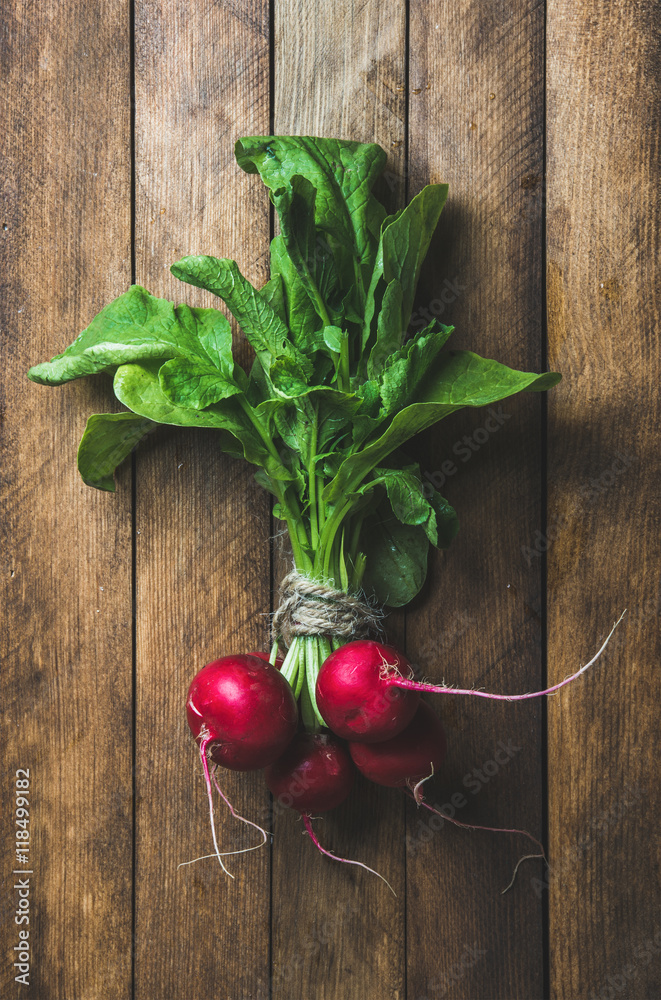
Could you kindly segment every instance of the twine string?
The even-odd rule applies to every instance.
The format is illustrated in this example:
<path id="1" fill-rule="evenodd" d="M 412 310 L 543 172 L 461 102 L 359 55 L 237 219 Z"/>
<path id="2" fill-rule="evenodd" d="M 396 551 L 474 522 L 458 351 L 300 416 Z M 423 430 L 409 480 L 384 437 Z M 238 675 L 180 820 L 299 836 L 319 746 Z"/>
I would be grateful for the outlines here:
<path id="1" fill-rule="evenodd" d="M 272 631 L 274 639 L 282 639 L 289 646 L 293 637 L 319 635 L 344 638 L 364 638 L 372 633 L 381 634 L 381 620 L 384 616 L 383 611 L 363 595 L 350 595 L 329 585 L 315 581 L 294 570 L 282 580 L 280 588 L 281 601 L 272 618 Z"/>

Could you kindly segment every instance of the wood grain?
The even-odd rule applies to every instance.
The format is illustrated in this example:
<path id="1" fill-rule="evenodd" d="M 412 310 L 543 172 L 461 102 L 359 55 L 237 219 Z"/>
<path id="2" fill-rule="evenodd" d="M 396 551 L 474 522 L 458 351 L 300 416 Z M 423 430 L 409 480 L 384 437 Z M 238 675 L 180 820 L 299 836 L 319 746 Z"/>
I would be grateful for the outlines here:
<path id="1" fill-rule="evenodd" d="M 106 381 L 97 380 L 53 390 L 28 382 L 27 368 L 64 349 L 107 300 L 122 292 L 130 277 L 129 5 L 119 1 L 61 4 L 51 2 L 4 5 L 2 15 L 2 183 L 0 324 L 3 338 L 3 415 L 1 448 L 3 523 L 2 594 L 2 757 L 3 763 L 2 996 L 60 1000 L 114 1000 L 130 995 L 131 953 L 131 605 L 130 566 L 131 508 L 130 471 L 121 473 L 119 495 L 100 494 L 84 486 L 76 470 L 76 450 L 88 414 L 118 408 Z M 16 925 L 15 856 L 14 782 L 17 767 L 30 770 L 30 924 Z M 32 961 L 28 987 L 14 981 L 18 929 L 29 929 Z"/>
<path id="2" fill-rule="evenodd" d="M 253 482 L 251 468 L 221 456 L 212 433 L 161 433 L 137 459 L 136 536 L 137 659 L 136 786 L 136 1000 L 268 997 L 269 913 L 269 848 L 227 860 L 236 881 L 229 880 L 211 858 L 177 871 L 178 864 L 213 850 L 200 764 L 185 723 L 184 700 L 188 684 L 199 667 L 226 653 L 266 647 L 270 586 L 268 500 Z M 266 132 L 269 118 L 268 16 L 266 3 L 162 3 L 136 2 L 136 278 L 157 294 L 199 305 L 221 303 L 171 278 L 168 265 L 187 253 L 204 252 L 235 258 L 248 278 L 260 284 L 265 278 L 264 258 L 268 247 L 269 209 L 258 179 L 241 173 L 233 158 L 236 137 Z M 224 788 L 240 813 L 262 820 L 269 801 L 261 775 L 223 775 Z M 238 849 L 256 842 L 225 810 L 216 810 L 220 850 Z"/>
<path id="3" fill-rule="evenodd" d="M 527 861 L 512 892 L 500 896 L 526 840 L 434 826 L 395 793 L 359 783 L 350 804 L 316 824 L 325 845 L 368 863 L 392 880 L 397 900 L 371 875 L 318 857 L 294 816 L 276 812 L 274 847 L 229 859 L 231 882 L 211 859 L 177 871 L 177 863 L 211 852 L 211 842 L 201 770 L 185 724 L 182 699 L 194 671 L 221 653 L 267 647 L 269 586 L 287 566 L 279 544 L 269 555 L 269 502 L 246 467 L 219 454 L 212 433 L 159 430 L 119 474 L 117 495 L 99 494 L 80 483 L 74 456 L 88 413 L 118 409 L 107 380 L 86 380 L 55 391 L 27 382 L 26 368 L 62 349 L 131 279 L 131 9 L 126 1 L 14 2 L 0 16 L 3 97 L 0 327 L 4 350 L 2 431 L 3 579 L 1 736 L 4 766 L 1 996 L 45 1000 L 361 1000 L 657 998 L 661 940 L 654 672 L 660 655 L 659 350 L 659 0 L 485 3 L 267 0 L 135 1 L 135 267 L 137 280 L 155 293 L 201 306 L 219 302 L 171 278 L 168 264 L 193 251 L 233 257 L 256 284 L 267 278 L 270 207 L 260 180 L 239 171 L 232 153 L 236 137 L 277 131 L 380 141 L 391 157 L 379 194 L 395 209 L 430 181 L 449 181 L 450 197 L 415 306 L 458 327 L 452 342 L 525 369 L 551 367 L 565 376 L 548 401 L 548 474 L 543 477 L 542 400 L 524 396 L 487 411 L 464 411 L 415 441 L 412 452 L 461 517 L 462 532 L 448 553 L 433 558 L 428 585 L 406 615 L 392 616 L 388 631 L 427 676 L 505 691 L 532 690 L 543 680 L 542 617 L 548 601 L 548 675 L 555 682 L 591 656 L 621 610 L 629 610 L 599 668 L 550 703 L 548 711 L 549 874 Z M 434 700 L 449 732 L 449 758 L 429 797 L 469 822 L 544 831 L 544 712 L 540 704 L 479 704 Z M 14 781 L 17 768 L 30 768 L 32 783 L 31 987 L 14 983 Z M 260 774 L 225 776 L 226 791 L 240 812 L 267 822 L 270 804 Z M 228 850 L 253 843 L 241 826 L 218 812 L 219 842 Z M 547 306 L 548 358 L 543 357 L 544 300 Z M 237 330 L 236 351 L 245 362 L 250 353 Z M 542 485 L 548 480 L 548 520 L 543 522 Z"/>
<path id="4" fill-rule="evenodd" d="M 617 996 L 646 999 L 657 996 L 661 979 L 661 938 L 659 866 L 658 694 L 652 681 L 659 664 L 660 565 L 659 312 L 659 218 L 660 4 L 653 2 L 620 4 L 548 2 L 548 308 L 550 361 L 566 374 L 559 391 L 550 400 L 548 586 L 550 679 L 556 680 L 590 657 L 624 607 L 629 610 L 599 668 L 579 689 L 552 703 L 549 712 L 549 758 L 551 997 L 563 998 Z"/>
<path id="5" fill-rule="evenodd" d="M 301 822 L 293 815 L 276 816 L 273 864 L 273 999 L 284 1000 L 313 996 L 319 1000 L 371 1000 L 375 997 L 403 999 L 405 994 L 403 808 L 398 796 L 360 781 L 347 804 L 315 824 L 322 843 L 344 856 L 360 860 L 386 875 L 399 895 L 396 900 L 374 875 L 321 858 L 301 832 Z M 275 76 L 274 127 L 276 134 L 310 134 L 379 142 L 391 155 L 386 182 L 381 193 L 395 208 L 403 197 L 403 187 L 397 183 L 403 174 L 405 127 L 405 4 L 358 3 L 347 0 L 333 4 L 289 0 L 275 4 Z M 398 638 L 394 622 L 391 636 Z"/>
<path id="6" fill-rule="evenodd" d="M 452 343 L 525 370 L 539 370 L 541 355 L 543 112 L 543 7 L 525 0 L 506 5 L 437 1 L 410 5 L 410 197 L 428 182 L 449 182 L 449 197 L 418 296 L 418 314 L 456 325 Z M 421 673 L 438 680 L 503 692 L 533 690 L 541 680 L 540 615 L 542 596 L 539 560 L 528 566 L 521 556 L 521 544 L 540 527 L 541 441 L 539 397 L 517 397 L 489 410 L 465 410 L 424 435 L 414 448 L 423 468 L 458 511 L 462 531 L 447 554 L 435 555 L 426 591 L 407 614 L 407 650 Z M 514 891 L 501 897 L 518 856 L 532 852 L 526 838 L 437 827 L 410 805 L 407 830 L 407 948 L 409 997 L 538 998 L 543 995 L 542 905 L 529 888 L 530 874 L 542 875 L 538 862 L 528 862 Z M 497 827 L 521 827 L 541 836 L 542 792 L 540 709 L 536 704 L 499 704 L 447 697 L 433 702 L 448 727 L 449 759 L 428 796 L 439 806 L 448 806 L 461 821 Z"/>

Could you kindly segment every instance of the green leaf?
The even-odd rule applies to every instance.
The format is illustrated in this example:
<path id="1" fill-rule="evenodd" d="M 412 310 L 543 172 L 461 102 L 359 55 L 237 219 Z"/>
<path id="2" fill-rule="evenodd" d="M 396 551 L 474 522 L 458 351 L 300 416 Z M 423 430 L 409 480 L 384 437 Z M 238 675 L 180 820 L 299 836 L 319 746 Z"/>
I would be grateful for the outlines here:
<path id="1" fill-rule="evenodd" d="M 413 464 L 403 469 L 398 468 L 390 469 L 376 468 L 375 478 L 360 488 L 357 492 L 362 494 L 372 492 L 378 485 L 385 489 L 393 513 L 402 524 L 421 526 L 433 546 L 446 549 L 459 530 L 459 525 L 456 513 L 449 503 L 434 490 L 430 483 L 423 484 L 417 464 Z"/>
<path id="2" fill-rule="evenodd" d="M 330 325 L 323 328 L 323 338 L 326 346 L 333 354 L 339 354 L 341 350 L 343 341 L 347 338 L 347 332 L 336 326 Z"/>
<path id="3" fill-rule="evenodd" d="M 310 355 L 320 348 L 319 332 L 322 327 L 322 323 L 292 261 L 289 256 L 282 236 L 276 236 L 271 242 L 271 268 L 272 280 L 278 279 L 283 283 L 286 314 L 284 318 L 291 333 L 292 339 L 300 351 Z"/>
<path id="4" fill-rule="evenodd" d="M 378 313 L 376 341 L 369 354 L 366 371 L 367 377 L 371 379 L 376 377 L 380 374 L 392 351 L 399 349 L 406 334 L 406 326 L 403 326 L 402 317 L 404 294 L 402 286 L 398 279 L 393 279 L 385 288 L 382 296 Z"/>
<path id="5" fill-rule="evenodd" d="M 427 375 L 437 356 L 452 332 L 454 328 L 441 325 L 434 320 L 428 327 L 401 347 L 387 358 L 380 381 L 380 392 L 386 415 L 390 415 L 415 398 L 418 387 Z"/>
<path id="6" fill-rule="evenodd" d="M 371 339 L 370 329 L 373 315 L 377 315 L 377 327 L 368 367 L 368 375 L 372 377 L 379 372 L 382 361 L 403 342 L 408 327 L 421 268 L 447 198 L 448 188 L 446 184 L 427 185 L 407 207 L 384 221 L 374 270 L 372 276 L 365 313 L 364 344 Z"/>
<path id="7" fill-rule="evenodd" d="M 366 557 L 366 568 L 362 586 L 368 595 L 373 595 L 379 603 L 392 607 L 400 607 L 406 605 L 418 594 L 426 579 L 429 541 L 423 529 L 419 526 L 403 524 L 394 517 L 387 500 L 380 504 L 374 516 L 367 519 L 361 533 L 360 546 Z"/>
<path id="8" fill-rule="evenodd" d="M 133 412 L 156 422 L 178 426 L 216 428 L 220 433 L 221 448 L 234 456 L 244 457 L 247 461 L 265 468 L 274 479 L 291 480 L 292 475 L 281 462 L 272 456 L 235 397 L 201 410 L 180 406 L 172 402 L 161 390 L 157 367 L 153 365 L 128 364 L 120 367 L 115 374 L 114 389 L 117 398 Z"/>
<path id="9" fill-rule="evenodd" d="M 48 362 L 33 367 L 28 374 L 33 381 L 48 385 L 59 385 L 73 379 L 104 371 L 113 371 L 120 365 L 134 361 L 180 357 L 209 359 L 227 364 L 227 341 L 228 321 L 221 312 L 211 309 L 192 309 L 184 304 L 176 308 L 168 301 L 154 297 L 142 287 L 136 285 L 107 305 L 65 351 Z"/>
<path id="10" fill-rule="evenodd" d="M 516 371 L 495 361 L 482 358 L 468 351 L 448 351 L 438 357 L 435 365 L 418 387 L 418 401 L 400 410 L 380 436 L 366 445 L 363 450 L 348 457 L 342 464 L 336 476 L 323 492 L 324 500 L 334 504 L 343 494 L 354 491 L 368 472 L 382 462 L 390 453 L 416 434 L 464 406 L 485 406 L 521 391 L 544 391 L 556 384 L 561 376 L 557 373 L 538 374 Z"/>
<path id="11" fill-rule="evenodd" d="M 374 263 L 380 226 L 386 212 L 370 191 L 385 165 L 386 155 L 381 146 L 334 139 L 297 136 L 292 137 L 252 137 L 240 139 L 235 146 L 236 157 L 240 167 L 249 173 L 259 172 L 264 183 L 272 191 L 292 186 L 292 180 L 297 175 L 304 177 L 316 191 L 315 208 L 315 227 L 326 237 L 333 255 L 341 287 L 347 291 L 353 288 L 361 309 Z"/>
<path id="12" fill-rule="evenodd" d="M 330 299 L 337 284 L 337 276 L 330 251 L 323 253 L 317 243 L 314 215 L 316 190 L 304 176 L 296 175 L 291 178 L 290 185 L 272 191 L 272 199 L 280 218 L 282 238 L 288 256 L 294 266 L 297 278 L 309 299 L 321 323 L 328 326 L 331 322 L 330 313 L 335 311 Z M 315 328 L 319 325 L 315 320 Z"/>
<path id="13" fill-rule="evenodd" d="M 430 542 L 439 549 L 447 549 L 459 531 L 459 520 L 455 510 L 436 490 L 432 489 L 429 499 L 434 515 L 427 524 L 425 529 Z"/>
<path id="14" fill-rule="evenodd" d="M 191 256 L 183 259 L 171 266 L 171 271 L 178 279 L 208 290 L 225 301 L 228 307 L 237 320 L 265 370 L 269 370 L 277 359 L 286 358 L 297 363 L 303 373 L 309 372 L 309 365 L 289 339 L 288 329 L 269 303 L 241 273 L 235 261 L 207 256 Z"/>
<path id="15" fill-rule="evenodd" d="M 167 362 L 159 369 L 159 380 L 161 389 L 170 401 L 179 406 L 202 409 L 242 391 L 236 383 L 211 365 L 185 359 L 177 358 Z"/>
<path id="16" fill-rule="evenodd" d="M 129 413 L 94 414 L 89 417 L 78 450 L 78 469 L 84 482 L 88 485 L 104 491 L 115 492 L 114 472 L 137 445 L 156 425 L 152 420 Z"/>
<path id="17" fill-rule="evenodd" d="M 282 276 L 276 273 L 260 290 L 260 295 L 268 304 L 285 325 L 287 325 L 287 314 L 284 285 Z"/>

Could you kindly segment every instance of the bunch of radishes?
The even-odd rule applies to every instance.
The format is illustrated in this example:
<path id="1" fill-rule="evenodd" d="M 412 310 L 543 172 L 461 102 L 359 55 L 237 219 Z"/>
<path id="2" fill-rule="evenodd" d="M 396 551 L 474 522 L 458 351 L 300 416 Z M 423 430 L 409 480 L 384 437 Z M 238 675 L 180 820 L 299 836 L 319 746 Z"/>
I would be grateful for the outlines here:
<path id="1" fill-rule="evenodd" d="M 493 699 L 520 700 L 550 694 L 574 680 L 597 660 L 608 638 L 595 657 L 572 676 L 544 691 L 512 696 L 445 687 L 418 682 L 406 657 L 393 647 L 373 640 L 357 640 L 337 647 L 323 663 L 316 682 L 316 704 L 328 728 L 311 731 L 299 727 L 297 703 L 292 688 L 280 672 L 281 660 L 274 655 L 272 664 L 264 652 L 226 656 L 204 667 L 193 679 L 187 697 L 187 721 L 200 749 L 213 821 L 212 792 L 208 761 L 240 772 L 264 768 L 267 787 L 279 802 L 300 812 L 308 832 L 322 853 L 336 857 L 321 847 L 311 827 L 311 817 L 339 806 L 350 794 L 356 769 L 376 784 L 407 789 L 417 803 L 425 805 L 421 791 L 422 783 L 440 768 L 446 756 L 446 736 L 440 719 L 420 697 L 421 692 L 474 695 Z M 214 835 L 216 855 L 221 858 Z"/>
<path id="2" fill-rule="evenodd" d="M 376 607 L 405 607 L 420 591 L 426 578 L 429 548 L 448 549 L 459 528 L 456 511 L 423 477 L 420 466 L 403 450 L 410 439 L 464 407 L 488 407 L 521 391 L 544 392 L 559 382 L 560 374 L 519 371 L 468 350 L 446 348 L 453 329 L 434 318 L 421 330 L 413 309 L 420 272 L 447 197 L 447 184 L 431 184 L 390 213 L 372 190 L 386 164 L 386 152 L 376 144 L 306 136 L 265 136 L 240 139 L 235 146 L 239 166 L 263 179 L 279 218 L 279 230 L 271 243 L 269 281 L 258 289 L 247 280 L 234 260 L 204 255 L 187 256 L 170 267 L 175 277 L 222 299 L 255 353 L 248 368 L 234 357 L 232 327 L 223 310 L 171 303 L 135 285 L 107 305 L 61 353 L 29 370 L 32 381 L 53 386 L 89 376 L 112 377 L 114 394 L 126 410 L 90 416 L 78 451 L 78 467 L 86 484 L 114 492 L 113 472 L 158 425 L 213 429 L 219 449 L 254 465 L 256 481 L 274 497 L 273 515 L 287 526 L 294 566 L 273 626 L 289 647 L 285 658 L 255 654 L 227 656 L 204 667 L 192 682 L 187 700 L 188 721 L 201 753 L 213 829 L 213 784 L 228 805 L 217 778 L 217 766 L 238 770 L 264 769 L 271 792 L 299 812 L 316 844 L 310 817 L 340 804 L 350 792 L 355 768 L 380 785 L 402 787 L 423 806 L 422 783 L 444 762 L 445 738 L 441 722 L 419 698 L 423 691 L 506 699 L 512 696 L 420 684 L 403 654 L 382 643 L 358 638 L 375 620 Z M 282 630 L 276 619 L 301 600 L 311 613 Z M 213 830 L 215 855 L 223 863 Z"/>

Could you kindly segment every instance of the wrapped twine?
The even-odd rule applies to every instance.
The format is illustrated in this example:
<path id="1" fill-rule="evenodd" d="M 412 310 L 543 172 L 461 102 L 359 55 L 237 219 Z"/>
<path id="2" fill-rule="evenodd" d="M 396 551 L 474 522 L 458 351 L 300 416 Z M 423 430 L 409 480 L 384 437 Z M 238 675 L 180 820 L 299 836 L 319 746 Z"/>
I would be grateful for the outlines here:
<path id="1" fill-rule="evenodd" d="M 272 633 L 274 638 L 282 638 L 288 647 L 293 637 L 322 635 L 346 638 L 363 638 L 372 633 L 382 633 L 380 622 L 384 615 L 382 610 L 362 596 L 353 596 L 322 583 L 317 582 L 294 570 L 283 579 L 280 586 L 281 602 L 272 619 Z"/>

